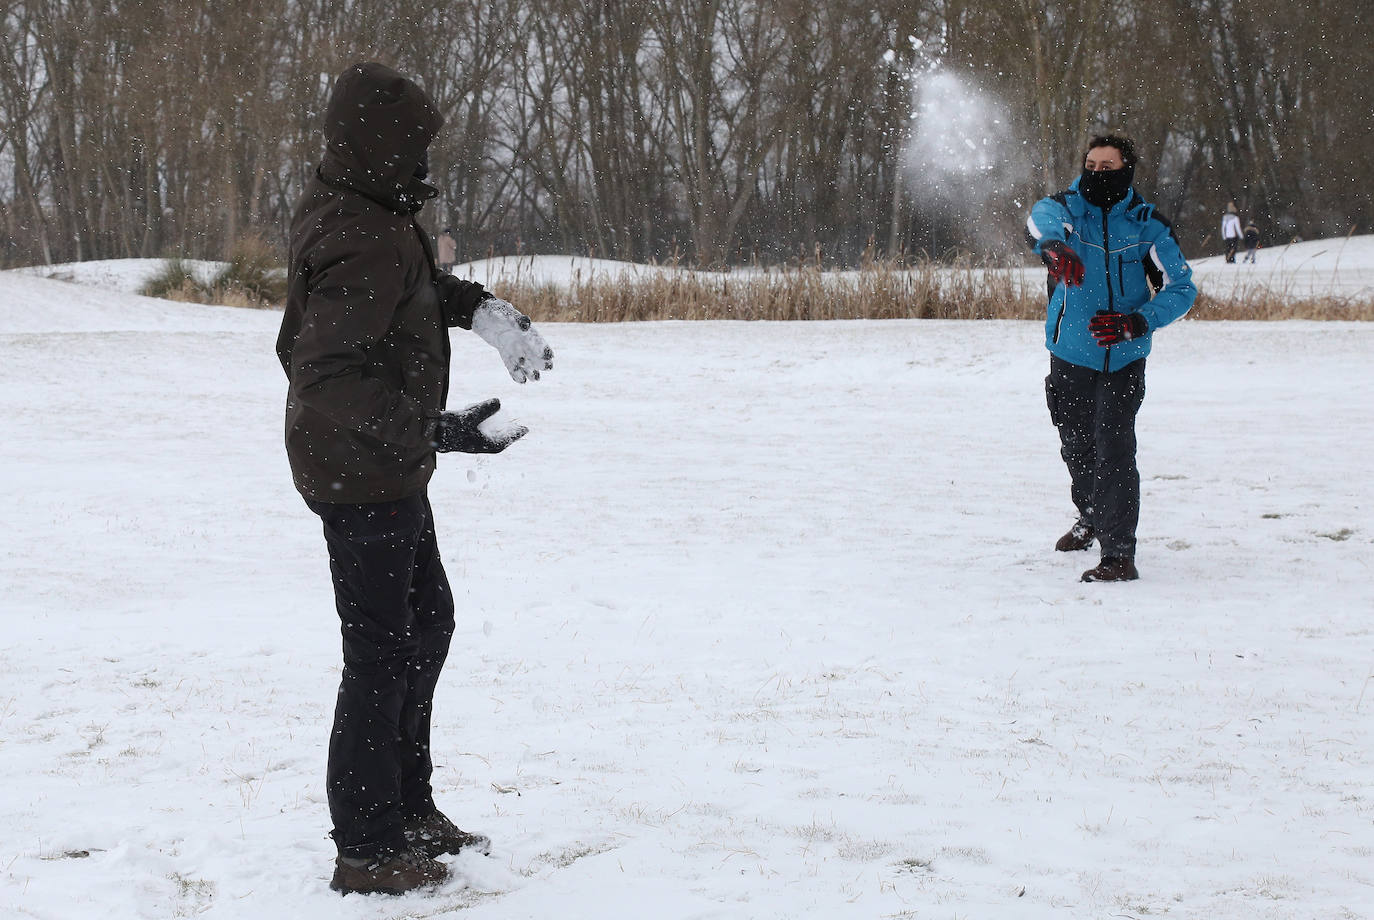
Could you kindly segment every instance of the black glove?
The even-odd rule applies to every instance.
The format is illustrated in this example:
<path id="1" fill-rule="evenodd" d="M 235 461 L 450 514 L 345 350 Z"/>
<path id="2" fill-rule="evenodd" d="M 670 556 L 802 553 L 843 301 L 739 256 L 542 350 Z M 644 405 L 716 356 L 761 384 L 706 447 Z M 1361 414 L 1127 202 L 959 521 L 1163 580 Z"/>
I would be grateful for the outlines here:
<path id="1" fill-rule="evenodd" d="M 526 434 L 529 430 L 523 426 L 508 428 L 489 436 L 480 430 L 480 424 L 500 410 L 500 400 L 493 398 L 470 406 L 460 411 L 442 411 L 435 425 L 431 443 L 438 452 L 498 453 Z"/>
<path id="2" fill-rule="evenodd" d="M 1081 285 L 1084 279 L 1085 268 L 1083 262 L 1074 250 L 1062 241 L 1055 240 L 1041 247 L 1041 256 L 1049 271 L 1049 276 L 1058 282 L 1071 286 Z"/>
<path id="3" fill-rule="evenodd" d="M 1089 321 L 1089 330 L 1101 347 L 1108 347 L 1123 341 L 1128 341 L 1144 335 L 1148 332 L 1148 323 L 1143 316 L 1137 313 L 1125 314 L 1103 310 L 1096 313 Z"/>

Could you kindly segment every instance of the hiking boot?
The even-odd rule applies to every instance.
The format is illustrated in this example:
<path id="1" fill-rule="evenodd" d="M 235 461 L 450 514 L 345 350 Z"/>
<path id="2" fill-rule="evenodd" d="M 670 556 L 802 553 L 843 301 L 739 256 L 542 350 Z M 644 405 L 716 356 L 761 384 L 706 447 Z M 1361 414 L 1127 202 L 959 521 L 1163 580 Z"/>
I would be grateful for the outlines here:
<path id="1" fill-rule="evenodd" d="M 336 859 L 336 866 L 330 888 L 344 895 L 351 893 L 400 895 L 410 891 L 439 885 L 449 878 L 449 870 L 445 865 L 415 849 L 411 849 L 401 853 L 386 854 L 368 859 L 357 859 L 340 856 Z"/>
<path id="2" fill-rule="evenodd" d="M 490 855 L 491 839 L 485 835 L 470 833 L 459 829 L 453 822 L 437 810 L 426 816 L 407 822 L 404 831 L 406 842 L 411 848 L 432 858 L 442 855 L 455 855 L 464 850 L 475 851 L 483 855 Z"/>
<path id="3" fill-rule="evenodd" d="M 1139 578 L 1139 573 L 1132 559 L 1119 557 L 1103 556 L 1098 566 L 1083 573 L 1081 578 L 1082 582 L 1114 582 L 1135 580 Z"/>
<path id="4" fill-rule="evenodd" d="M 1055 545 L 1056 551 L 1066 552 L 1086 550 L 1094 543 L 1095 533 L 1091 525 L 1080 519 L 1073 526 L 1069 531 L 1059 538 Z"/>

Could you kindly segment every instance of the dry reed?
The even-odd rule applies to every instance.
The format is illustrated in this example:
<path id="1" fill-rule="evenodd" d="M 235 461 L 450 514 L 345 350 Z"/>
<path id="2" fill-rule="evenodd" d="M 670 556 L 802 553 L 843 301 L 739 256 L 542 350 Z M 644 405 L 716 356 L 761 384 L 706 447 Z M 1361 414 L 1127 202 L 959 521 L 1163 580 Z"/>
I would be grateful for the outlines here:
<path id="1" fill-rule="evenodd" d="M 177 258 L 167 260 L 160 271 L 145 283 L 140 292 L 146 295 L 175 301 L 252 308 L 270 308 L 281 305 L 285 298 L 286 288 L 285 271 L 278 266 L 278 258 L 273 247 L 260 237 L 249 236 L 240 239 L 231 250 L 228 260 L 210 281 L 202 280 L 187 261 Z"/>
<path id="2" fill-rule="evenodd" d="M 1022 292 L 1018 271 L 974 267 L 897 269 L 875 264 L 850 272 L 824 272 L 811 268 L 764 272 L 742 271 L 726 274 L 674 271 L 637 278 L 576 277 L 566 285 L 515 283 L 501 286 L 502 295 L 516 302 L 531 315 L 545 321 L 584 322 L 616 322 L 658 320 L 811 320 L 922 318 L 957 319 L 1028 319 L 1043 309 L 1040 298 Z"/>
<path id="3" fill-rule="evenodd" d="M 499 286 L 501 293 L 538 320 L 565 322 L 623 322 L 659 320 L 974 319 L 1044 319 L 1045 291 L 1039 272 L 971 265 L 946 267 L 929 264 L 912 268 L 892 268 L 877 262 L 851 272 L 825 272 L 812 268 L 721 274 L 677 270 L 635 278 L 613 278 L 605 275 L 575 276 L 569 284 L 515 282 Z M 1374 320 L 1374 299 L 1336 296 L 1302 297 L 1258 287 L 1218 297 L 1202 293 L 1188 317 L 1200 320 Z"/>
<path id="4" fill-rule="evenodd" d="M 576 273 L 568 284 L 531 281 L 519 278 L 493 285 L 500 294 L 539 321 L 597 323 L 672 320 L 1003 319 L 1044 319 L 1045 290 L 1041 271 L 965 263 L 952 266 L 928 263 L 906 268 L 871 261 L 857 270 L 828 272 L 812 266 L 716 273 L 673 268 L 631 277 Z M 169 299 L 247 307 L 280 306 L 284 293 L 284 273 L 271 267 L 269 250 L 260 244 L 244 247 L 212 284 L 198 283 L 185 263 L 173 259 L 144 292 Z M 1289 291 L 1257 285 L 1212 295 L 1204 287 L 1188 318 L 1196 320 L 1374 320 L 1374 298 L 1350 296 L 1298 296 Z"/>
<path id="5" fill-rule="evenodd" d="M 1295 296 L 1263 287 L 1216 297 L 1202 291 L 1188 317 L 1197 320 L 1249 320 L 1272 321 L 1286 320 L 1353 321 L 1374 321 L 1374 299 L 1335 295 L 1319 296 Z"/>

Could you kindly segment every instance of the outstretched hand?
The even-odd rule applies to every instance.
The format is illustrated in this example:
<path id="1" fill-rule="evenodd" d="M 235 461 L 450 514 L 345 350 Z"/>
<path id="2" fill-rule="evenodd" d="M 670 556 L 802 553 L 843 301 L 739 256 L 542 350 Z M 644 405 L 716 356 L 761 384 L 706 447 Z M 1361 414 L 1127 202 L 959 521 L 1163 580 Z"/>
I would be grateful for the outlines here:
<path id="1" fill-rule="evenodd" d="M 442 411 L 436 423 L 432 445 L 438 452 L 489 453 L 499 453 L 528 432 L 527 427 L 518 425 L 488 435 L 479 428 L 482 423 L 500 410 L 500 399 L 492 398 L 470 406 L 460 411 Z"/>
<path id="2" fill-rule="evenodd" d="M 1042 246 L 1041 255 L 1048 269 L 1050 277 L 1060 283 L 1070 286 L 1077 286 L 1083 283 L 1085 272 L 1084 264 L 1075 251 L 1062 241 L 1055 240 Z"/>
<path id="3" fill-rule="evenodd" d="M 539 380 L 542 372 L 553 368 L 553 351 L 533 328 L 529 317 L 520 313 L 508 302 L 491 296 L 481 301 L 474 310 L 471 329 L 498 351 L 512 378 L 518 383 L 525 383 L 528 379 Z"/>

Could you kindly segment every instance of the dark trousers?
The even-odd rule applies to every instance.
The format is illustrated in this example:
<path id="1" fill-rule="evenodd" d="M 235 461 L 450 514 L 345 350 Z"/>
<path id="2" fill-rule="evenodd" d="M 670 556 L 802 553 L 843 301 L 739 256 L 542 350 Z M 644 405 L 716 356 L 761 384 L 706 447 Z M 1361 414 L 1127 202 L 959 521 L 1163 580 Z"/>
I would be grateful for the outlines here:
<path id="1" fill-rule="evenodd" d="M 342 855 L 361 859 L 404 849 L 404 823 L 434 810 L 431 789 L 430 723 L 434 693 L 454 628 L 452 595 L 438 551 L 429 500 L 422 494 L 397 501 L 365 504 L 306 503 L 323 521 L 342 633 L 343 667 L 328 755 L 327 792 L 335 840 Z"/>
<path id="2" fill-rule="evenodd" d="M 1145 359 L 1140 359 L 1117 371 L 1106 373 L 1075 365 L 1051 355 L 1050 372 L 1046 379 L 1046 392 L 1051 418 L 1060 433 L 1062 455 L 1071 477 L 1071 496 L 1081 520 L 1091 525 L 1101 546 L 1102 555 L 1134 559 L 1141 483 L 1136 463 L 1135 420 L 1145 394 Z"/>
<path id="3" fill-rule="evenodd" d="M 1224 242 L 1226 243 L 1225 262 L 1234 264 L 1240 240 L 1239 238 L 1229 238 Z"/>

